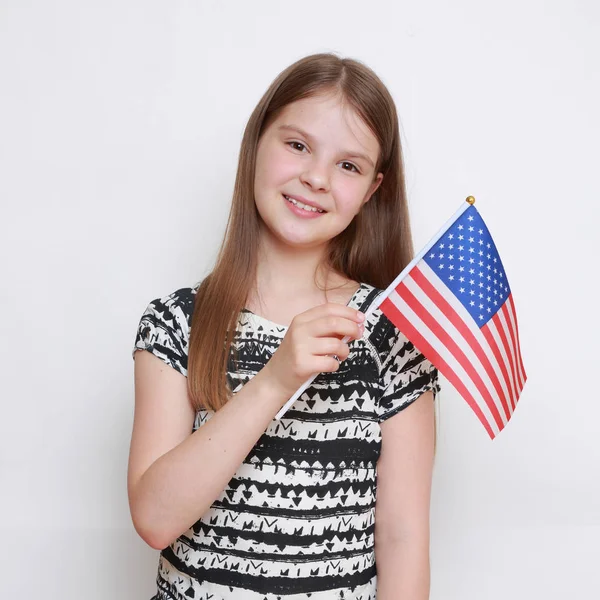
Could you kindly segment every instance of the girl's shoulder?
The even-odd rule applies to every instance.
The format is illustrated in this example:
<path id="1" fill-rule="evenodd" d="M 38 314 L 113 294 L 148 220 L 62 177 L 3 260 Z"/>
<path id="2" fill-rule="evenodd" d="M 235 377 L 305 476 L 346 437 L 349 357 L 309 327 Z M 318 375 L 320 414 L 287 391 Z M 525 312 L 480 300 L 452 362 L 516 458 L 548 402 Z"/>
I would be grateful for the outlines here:
<path id="1" fill-rule="evenodd" d="M 165 295 L 157 297 L 148 303 L 140 318 L 136 331 L 132 356 L 135 355 L 136 350 L 148 350 L 187 377 L 188 351 L 189 337 L 195 297 L 199 284 L 191 286 L 179 288 Z"/>
<path id="2" fill-rule="evenodd" d="M 157 320 L 178 330 L 183 335 L 189 335 L 189 331 L 194 305 L 194 301 L 199 284 L 192 286 L 179 288 L 163 296 L 158 297 L 152 300 L 148 305 L 145 312 L 153 315 Z"/>

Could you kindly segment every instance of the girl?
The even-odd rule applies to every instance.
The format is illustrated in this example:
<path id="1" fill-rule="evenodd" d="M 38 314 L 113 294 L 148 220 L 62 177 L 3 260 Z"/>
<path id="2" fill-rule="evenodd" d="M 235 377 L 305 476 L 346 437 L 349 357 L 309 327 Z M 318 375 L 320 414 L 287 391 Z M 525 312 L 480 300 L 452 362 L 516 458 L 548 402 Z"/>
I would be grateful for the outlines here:
<path id="1" fill-rule="evenodd" d="M 424 599 L 429 597 L 429 510 L 435 430 L 433 398 L 439 391 L 437 371 L 378 309 L 365 321 L 364 311 L 413 257 L 396 108 L 380 78 L 360 62 L 320 53 L 299 60 L 277 76 L 254 110 L 245 129 L 227 231 L 213 271 L 199 283 L 151 301 L 141 318 L 135 341 L 135 411 L 128 472 L 128 493 L 133 524 L 142 539 L 160 551 L 156 599 L 268 600 L 283 599 Z M 273 418 L 296 390 L 313 374 L 318 376 L 279 421 Z"/>

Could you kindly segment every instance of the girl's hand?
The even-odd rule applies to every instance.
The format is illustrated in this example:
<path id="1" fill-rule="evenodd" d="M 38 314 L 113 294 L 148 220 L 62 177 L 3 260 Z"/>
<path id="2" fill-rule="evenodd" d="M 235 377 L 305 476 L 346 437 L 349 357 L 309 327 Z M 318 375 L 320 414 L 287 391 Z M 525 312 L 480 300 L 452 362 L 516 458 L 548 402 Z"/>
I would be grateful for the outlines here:
<path id="1" fill-rule="evenodd" d="M 353 308 L 336 303 L 329 302 L 317 306 L 297 315 L 292 321 L 279 347 L 262 370 L 275 386 L 279 388 L 287 401 L 305 381 L 314 375 L 323 372 L 332 372 L 339 369 L 340 362 L 349 356 L 349 345 L 341 340 L 346 336 L 356 339 L 361 338 L 364 332 L 364 314 Z M 341 361 L 336 360 L 332 355 L 337 355 Z"/>

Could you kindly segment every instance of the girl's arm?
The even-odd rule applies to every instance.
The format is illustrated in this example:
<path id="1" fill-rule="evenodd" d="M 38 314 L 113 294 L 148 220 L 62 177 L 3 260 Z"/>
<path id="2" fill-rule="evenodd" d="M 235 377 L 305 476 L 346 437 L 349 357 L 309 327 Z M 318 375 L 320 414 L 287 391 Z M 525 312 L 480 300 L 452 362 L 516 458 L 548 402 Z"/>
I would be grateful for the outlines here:
<path id="1" fill-rule="evenodd" d="M 377 572 L 377 600 L 425 600 L 429 598 L 430 582 L 429 537 L 430 500 L 434 451 L 434 403 L 431 391 L 427 391 L 399 413 L 381 423 L 382 439 L 382 450 L 377 466 L 377 492 L 375 526 L 375 549 Z"/>
<path id="2" fill-rule="evenodd" d="M 128 470 L 128 491 L 131 514 L 135 530 L 154 549 L 164 549 L 192 525 L 210 508 L 289 396 L 261 371 L 243 386 L 231 399 L 194 433 L 190 435 L 195 414 L 187 395 L 187 378 L 147 351 L 137 351 L 135 357 L 135 409 Z"/>

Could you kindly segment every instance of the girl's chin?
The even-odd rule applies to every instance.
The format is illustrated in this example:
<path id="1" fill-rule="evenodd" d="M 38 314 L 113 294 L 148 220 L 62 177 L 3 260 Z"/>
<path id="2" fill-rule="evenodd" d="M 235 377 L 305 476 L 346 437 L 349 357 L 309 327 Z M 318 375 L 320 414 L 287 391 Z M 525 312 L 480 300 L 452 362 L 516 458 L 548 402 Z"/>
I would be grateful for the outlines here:
<path id="1" fill-rule="evenodd" d="M 293 215 L 289 215 L 287 219 L 285 215 L 272 215 L 276 222 L 274 222 L 270 218 L 268 222 L 261 218 L 260 223 L 261 234 L 269 237 L 276 243 L 299 249 L 307 249 L 314 248 L 325 245 L 333 238 L 343 231 L 344 228 L 333 230 L 329 227 L 323 228 L 324 222 L 319 219 L 315 220 L 309 219 L 298 219 Z"/>
<path id="2" fill-rule="evenodd" d="M 285 246 L 289 248 L 293 248 L 298 250 L 314 248 L 326 245 L 330 238 L 324 238 L 322 233 L 319 235 L 310 235 L 308 232 L 302 235 L 296 230 L 291 231 L 278 229 L 274 230 L 266 226 L 263 233 L 265 233 L 278 245 Z"/>
<path id="3" fill-rule="evenodd" d="M 295 248 L 299 250 L 305 249 L 305 250 L 318 248 L 321 247 L 326 247 L 329 243 L 340 232 L 321 232 L 317 235 L 299 235 L 298 231 L 289 232 L 279 231 L 275 235 L 276 239 L 281 243 L 289 247 Z"/>

